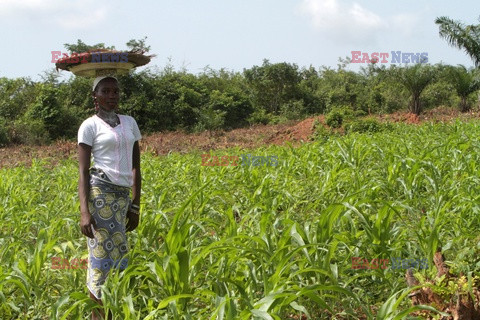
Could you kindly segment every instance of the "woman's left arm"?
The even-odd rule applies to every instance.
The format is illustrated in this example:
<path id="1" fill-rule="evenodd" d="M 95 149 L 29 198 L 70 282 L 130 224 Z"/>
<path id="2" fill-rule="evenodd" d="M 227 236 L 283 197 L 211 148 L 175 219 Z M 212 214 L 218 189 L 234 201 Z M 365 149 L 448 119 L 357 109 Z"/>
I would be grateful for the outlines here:
<path id="1" fill-rule="evenodd" d="M 139 141 L 135 141 L 133 148 L 132 162 L 133 180 L 132 194 L 133 194 L 132 200 L 133 204 L 137 205 L 138 206 L 140 205 L 141 189 L 141 179 L 140 158 L 140 154 Z"/>
<path id="2" fill-rule="evenodd" d="M 139 142 L 135 141 L 133 148 L 132 163 L 133 180 L 132 193 L 132 204 L 139 207 L 140 206 L 141 188 L 141 180 L 140 157 L 140 151 Z M 132 208 L 129 208 L 128 215 L 128 221 L 126 227 L 126 231 L 132 231 L 138 226 L 139 220 L 139 214 L 135 212 L 130 210 Z"/>

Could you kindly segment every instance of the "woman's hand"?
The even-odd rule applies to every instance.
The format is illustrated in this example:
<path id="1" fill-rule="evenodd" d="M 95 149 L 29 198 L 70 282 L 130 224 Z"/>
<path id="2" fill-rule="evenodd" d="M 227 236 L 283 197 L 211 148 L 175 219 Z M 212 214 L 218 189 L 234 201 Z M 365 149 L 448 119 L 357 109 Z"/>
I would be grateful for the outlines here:
<path id="1" fill-rule="evenodd" d="M 127 218 L 126 231 L 132 231 L 137 228 L 137 227 L 139 223 L 139 214 L 134 212 L 129 209 L 127 213 Z"/>
<path id="2" fill-rule="evenodd" d="M 90 188 L 89 183 L 89 170 L 91 151 L 91 146 L 87 145 L 83 143 L 79 143 L 78 147 L 79 165 L 79 171 L 78 192 L 80 203 L 80 226 L 82 234 L 90 238 L 94 238 L 92 227 L 96 228 L 95 220 L 93 218 L 90 213 L 88 205 L 89 192 Z"/>
<path id="3" fill-rule="evenodd" d="M 80 226 L 82 234 L 83 234 L 89 238 L 94 238 L 92 227 L 96 230 L 96 224 L 94 219 L 91 215 L 90 213 L 82 213 L 81 216 L 80 222 Z"/>

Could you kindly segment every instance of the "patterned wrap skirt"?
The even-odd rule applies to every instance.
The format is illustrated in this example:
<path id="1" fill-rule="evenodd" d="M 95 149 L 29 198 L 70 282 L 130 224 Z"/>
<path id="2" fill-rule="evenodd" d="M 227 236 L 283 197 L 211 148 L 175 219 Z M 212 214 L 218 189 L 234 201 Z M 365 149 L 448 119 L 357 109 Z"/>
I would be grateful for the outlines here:
<path id="1" fill-rule="evenodd" d="M 92 294 L 99 300 L 101 297 L 101 285 L 103 285 L 111 268 L 126 269 L 128 262 L 128 258 L 123 258 L 128 251 L 128 246 L 126 234 L 126 215 L 131 202 L 130 197 L 130 188 L 116 185 L 111 182 L 104 172 L 99 169 L 90 168 L 90 182 L 89 207 L 90 212 L 96 223 L 96 229 L 93 229 L 94 238 L 87 238 L 89 255 L 87 273 L 87 286 Z"/>

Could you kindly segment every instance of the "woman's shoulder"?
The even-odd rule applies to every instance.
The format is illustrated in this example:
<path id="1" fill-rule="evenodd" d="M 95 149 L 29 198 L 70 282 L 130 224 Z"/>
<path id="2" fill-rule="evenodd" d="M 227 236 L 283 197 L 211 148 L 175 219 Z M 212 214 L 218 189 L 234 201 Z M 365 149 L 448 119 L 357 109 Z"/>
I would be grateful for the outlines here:
<path id="1" fill-rule="evenodd" d="M 119 114 L 117 115 L 119 116 L 121 121 L 123 120 L 126 121 L 131 124 L 134 123 L 136 123 L 136 121 L 132 116 Z"/>
<path id="2" fill-rule="evenodd" d="M 81 123 L 80 128 L 85 127 L 87 127 L 94 126 L 96 122 L 95 117 L 96 119 L 95 115 L 93 115 L 86 119 Z"/>
<path id="3" fill-rule="evenodd" d="M 92 124 L 96 122 L 96 118 L 98 118 L 94 115 L 91 116 L 85 119 L 82 123 L 82 125 L 85 124 Z"/>

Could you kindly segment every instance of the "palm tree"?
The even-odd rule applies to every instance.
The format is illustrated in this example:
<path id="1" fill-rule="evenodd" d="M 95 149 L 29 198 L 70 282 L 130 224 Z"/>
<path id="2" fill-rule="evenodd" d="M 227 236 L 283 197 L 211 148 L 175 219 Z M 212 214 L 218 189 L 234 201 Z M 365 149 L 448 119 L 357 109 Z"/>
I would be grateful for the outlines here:
<path id="1" fill-rule="evenodd" d="M 397 81 L 407 89 L 411 96 L 411 100 L 409 104 L 409 108 L 412 113 L 419 115 L 422 110 L 422 106 L 420 98 L 421 94 L 424 90 L 435 78 L 435 72 L 433 68 L 429 65 L 424 65 L 420 63 L 411 66 L 406 66 L 402 68 L 393 69 L 392 75 L 394 80 Z"/>
<path id="2" fill-rule="evenodd" d="M 476 91 L 480 89 L 480 79 L 478 78 L 478 74 L 475 69 L 467 70 L 464 65 L 460 65 L 456 67 L 452 66 L 447 69 L 447 75 L 452 85 L 455 89 L 457 93 L 461 100 L 460 103 L 460 108 L 461 112 L 465 112 L 469 111 L 471 106 L 468 102 L 468 96 Z"/>
<path id="3" fill-rule="evenodd" d="M 439 35 L 446 40 L 450 45 L 464 50 L 472 59 L 476 67 L 480 67 L 480 25 L 468 25 L 466 26 L 462 23 L 444 16 L 436 19 L 435 22 L 439 27 Z"/>

